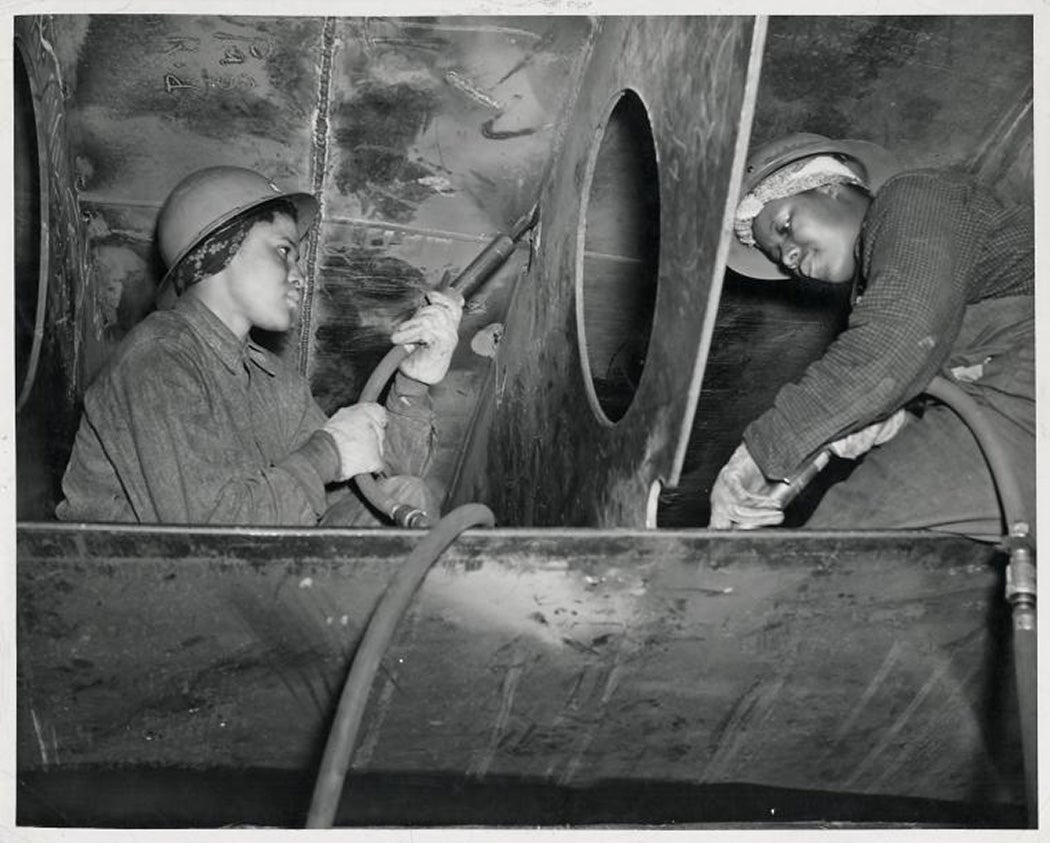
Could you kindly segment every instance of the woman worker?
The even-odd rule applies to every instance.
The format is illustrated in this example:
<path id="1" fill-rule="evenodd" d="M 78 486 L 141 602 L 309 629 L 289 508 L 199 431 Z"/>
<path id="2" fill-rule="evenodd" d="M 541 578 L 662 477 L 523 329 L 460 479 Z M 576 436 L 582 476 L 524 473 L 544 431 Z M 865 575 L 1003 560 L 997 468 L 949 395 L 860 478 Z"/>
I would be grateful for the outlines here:
<path id="1" fill-rule="evenodd" d="M 390 341 L 410 347 L 383 406 L 364 402 L 341 409 L 328 419 L 312 397 L 307 379 L 250 339 L 251 328 L 286 332 L 298 314 L 303 277 L 298 265 L 299 244 L 317 215 L 318 203 L 310 194 L 282 191 L 259 172 L 224 165 L 193 172 L 174 187 L 160 213 L 157 226 L 160 251 L 168 268 L 158 292 L 158 309 L 133 328 L 86 393 L 82 419 L 63 481 L 64 496 L 55 513 L 62 520 L 189 524 L 366 526 L 381 523 L 365 504 L 340 483 L 359 473 L 387 471 L 379 491 L 437 516 L 430 492 L 418 477 L 427 463 L 433 439 L 433 413 L 428 387 L 444 379 L 457 341 L 463 301 L 457 293 L 428 292 L 428 302 L 394 330 Z"/>
<path id="2" fill-rule="evenodd" d="M 720 472 L 711 491 L 711 528 L 750 528 L 779 524 L 784 515 L 768 481 L 788 480 L 822 450 L 862 461 L 846 480 L 828 489 L 805 526 L 816 529 L 938 529 L 995 541 L 1004 534 L 993 479 L 971 431 L 949 407 L 928 401 L 919 413 L 904 408 L 939 374 L 952 379 L 976 400 L 1005 447 L 1033 518 L 1035 513 L 1034 236 L 1031 209 L 1008 206 L 968 174 L 946 170 L 900 171 L 889 152 L 871 143 L 797 133 L 758 149 L 749 160 L 736 216 L 728 266 L 743 275 L 758 278 L 790 277 L 854 286 L 848 326 L 798 381 L 781 387 L 771 407 L 746 427 L 741 444 Z"/>

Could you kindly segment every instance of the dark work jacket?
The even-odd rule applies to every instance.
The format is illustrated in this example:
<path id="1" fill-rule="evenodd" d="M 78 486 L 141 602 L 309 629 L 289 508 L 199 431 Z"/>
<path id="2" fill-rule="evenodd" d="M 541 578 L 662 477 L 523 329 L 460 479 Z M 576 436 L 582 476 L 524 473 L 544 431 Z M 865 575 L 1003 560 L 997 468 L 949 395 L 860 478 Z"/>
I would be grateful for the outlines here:
<path id="1" fill-rule="evenodd" d="M 848 325 L 819 360 L 810 365 L 798 382 L 782 386 L 771 408 L 746 427 L 744 438 L 749 450 L 767 478 L 788 478 L 810 457 L 832 441 L 885 417 L 919 394 L 936 374 L 943 371 L 951 358 L 966 351 L 954 347 L 968 306 L 999 297 L 1034 296 L 1034 237 L 1032 209 L 1006 205 L 969 175 L 950 171 L 923 170 L 899 174 L 886 182 L 873 199 L 861 227 L 860 268 L 863 291 L 851 311 Z"/>
<path id="2" fill-rule="evenodd" d="M 65 497 L 55 512 L 60 519 L 81 521 L 303 526 L 315 524 L 331 502 L 326 487 L 338 477 L 339 456 L 333 439 L 321 429 L 328 419 L 312 397 L 307 380 L 257 344 L 240 341 L 216 315 L 193 297 L 182 297 L 173 309 L 153 312 L 130 332 L 84 397 L 84 411 L 62 485 Z M 433 412 L 427 386 L 398 374 L 387 401 L 388 421 L 384 457 L 392 474 L 422 474 L 429 458 L 433 437 Z"/>

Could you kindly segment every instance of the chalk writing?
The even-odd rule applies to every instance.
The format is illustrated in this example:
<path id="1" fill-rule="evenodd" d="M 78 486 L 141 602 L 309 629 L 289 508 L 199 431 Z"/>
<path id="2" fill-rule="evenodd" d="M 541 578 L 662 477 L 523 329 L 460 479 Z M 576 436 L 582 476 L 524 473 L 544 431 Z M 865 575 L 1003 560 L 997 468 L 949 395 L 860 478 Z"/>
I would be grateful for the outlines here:
<path id="1" fill-rule="evenodd" d="M 257 80 L 250 73 L 230 74 L 209 74 L 206 69 L 202 69 L 199 83 L 188 81 L 188 77 L 180 76 L 170 72 L 164 75 L 164 81 L 165 89 L 169 94 L 179 90 L 190 89 L 200 90 L 199 89 L 224 91 L 243 90 L 249 90 L 258 86 Z"/>
<path id="2" fill-rule="evenodd" d="M 448 71 L 445 75 L 445 80 L 452 86 L 461 91 L 480 104 L 498 111 L 502 111 L 503 107 L 501 103 L 488 95 L 469 79 L 460 74 L 455 71 Z"/>
<path id="3" fill-rule="evenodd" d="M 246 58 L 243 52 L 235 45 L 226 48 L 223 58 L 219 60 L 219 65 L 242 64 L 245 62 Z"/>
<path id="4" fill-rule="evenodd" d="M 503 116 L 502 112 L 496 117 L 492 118 L 484 122 L 481 127 L 481 132 L 484 137 L 491 140 L 503 140 L 532 135 L 538 130 L 533 127 L 526 128 L 518 130 L 498 130 L 494 128 L 494 123 L 498 118 Z"/>
<path id="5" fill-rule="evenodd" d="M 167 38 L 168 47 L 164 52 L 168 54 L 175 52 L 198 52 L 200 47 L 200 39 L 192 36 L 171 36 Z"/>
<path id="6" fill-rule="evenodd" d="M 261 36 L 240 36 L 225 32 L 220 31 L 213 34 L 213 38 L 220 41 L 235 41 L 248 44 L 248 50 L 251 56 L 258 59 L 264 58 L 271 54 L 273 50 L 272 42 L 268 38 Z"/>
<path id="7" fill-rule="evenodd" d="M 167 73 L 164 77 L 164 83 L 166 91 L 170 94 L 177 90 L 198 87 L 191 83 L 185 82 L 179 77 L 172 73 Z"/>

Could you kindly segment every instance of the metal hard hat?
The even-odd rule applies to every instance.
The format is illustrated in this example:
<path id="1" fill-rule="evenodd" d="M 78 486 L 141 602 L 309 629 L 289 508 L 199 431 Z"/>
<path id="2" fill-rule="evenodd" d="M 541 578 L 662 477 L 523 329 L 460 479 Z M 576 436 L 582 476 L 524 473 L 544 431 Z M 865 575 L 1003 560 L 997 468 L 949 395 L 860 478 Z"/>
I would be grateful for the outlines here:
<path id="1" fill-rule="evenodd" d="M 836 140 L 814 133 L 795 133 L 763 145 L 752 152 L 746 165 L 739 197 L 743 198 L 767 177 L 784 166 L 800 159 L 823 154 L 846 156 L 858 165 L 870 192 L 874 194 L 886 180 L 903 169 L 896 156 L 888 150 L 874 143 L 861 140 Z M 744 245 L 732 234 L 727 262 L 729 268 L 742 275 L 757 279 L 769 279 L 790 277 L 756 247 Z"/>
<path id="2" fill-rule="evenodd" d="M 300 240 L 316 218 L 319 207 L 316 198 L 308 193 L 283 191 L 268 178 L 250 169 L 233 166 L 216 166 L 199 170 L 187 176 L 174 187 L 160 211 L 157 222 L 157 234 L 160 253 L 168 269 L 157 290 L 158 307 L 170 305 L 174 298 L 171 282 L 176 269 L 189 252 L 204 239 L 241 215 L 259 206 L 277 199 L 285 199 L 293 203 L 297 212 L 297 233 Z"/>

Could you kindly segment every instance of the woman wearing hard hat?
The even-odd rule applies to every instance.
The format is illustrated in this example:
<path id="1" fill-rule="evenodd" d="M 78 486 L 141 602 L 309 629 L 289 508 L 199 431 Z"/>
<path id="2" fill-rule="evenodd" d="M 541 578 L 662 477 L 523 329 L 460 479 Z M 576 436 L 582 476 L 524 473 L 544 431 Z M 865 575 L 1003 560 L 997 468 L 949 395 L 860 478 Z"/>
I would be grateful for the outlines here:
<path id="1" fill-rule="evenodd" d="M 64 499 L 55 513 L 63 520 L 256 525 L 370 524 L 379 523 L 356 497 L 332 495 L 325 487 L 361 473 L 384 470 L 393 476 L 381 481 L 382 492 L 436 514 L 431 496 L 418 476 L 428 460 L 433 434 L 433 414 L 428 387 L 444 378 L 456 344 L 463 303 L 454 295 L 430 292 L 429 301 L 391 335 L 391 342 L 415 346 L 402 363 L 384 407 L 367 403 L 344 407 L 328 419 L 313 399 L 307 381 L 249 338 L 252 327 L 273 331 L 290 329 L 299 307 L 303 277 L 298 266 L 298 245 L 318 214 L 318 203 L 309 193 L 285 192 L 254 170 L 226 166 L 203 169 L 188 176 L 173 189 L 160 213 L 157 226 L 160 251 L 168 269 L 158 290 L 158 308 L 130 332 L 85 395 L 83 415 L 63 482 Z"/>
<path id="2" fill-rule="evenodd" d="M 854 285 L 849 325 L 797 382 L 782 386 L 769 410 L 747 425 L 740 445 L 720 473 L 711 491 L 711 528 L 750 528 L 781 523 L 781 504 L 767 481 L 787 480 L 822 450 L 861 462 L 846 480 L 828 489 L 806 527 L 863 529 L 932 528 L 994 540 L 1003 536 L 993 480 L 972 433 L 948 407 L 928 401 L 918 414 L 905 407 L 939 374 L 952 379 L 978 401 L 1010 457 L 1010 463 L 1034 514 L 1035 480 L 1034 323 L 1034 236 L 1031 209 L 1007 206 L 967 174 L 945 170 L 902 171 L 888 151 L 868 142 L 796 134 L 758 149 L 747 164 L 728 263 L 737 273 L 754 278 L 799 278 Z"/>

